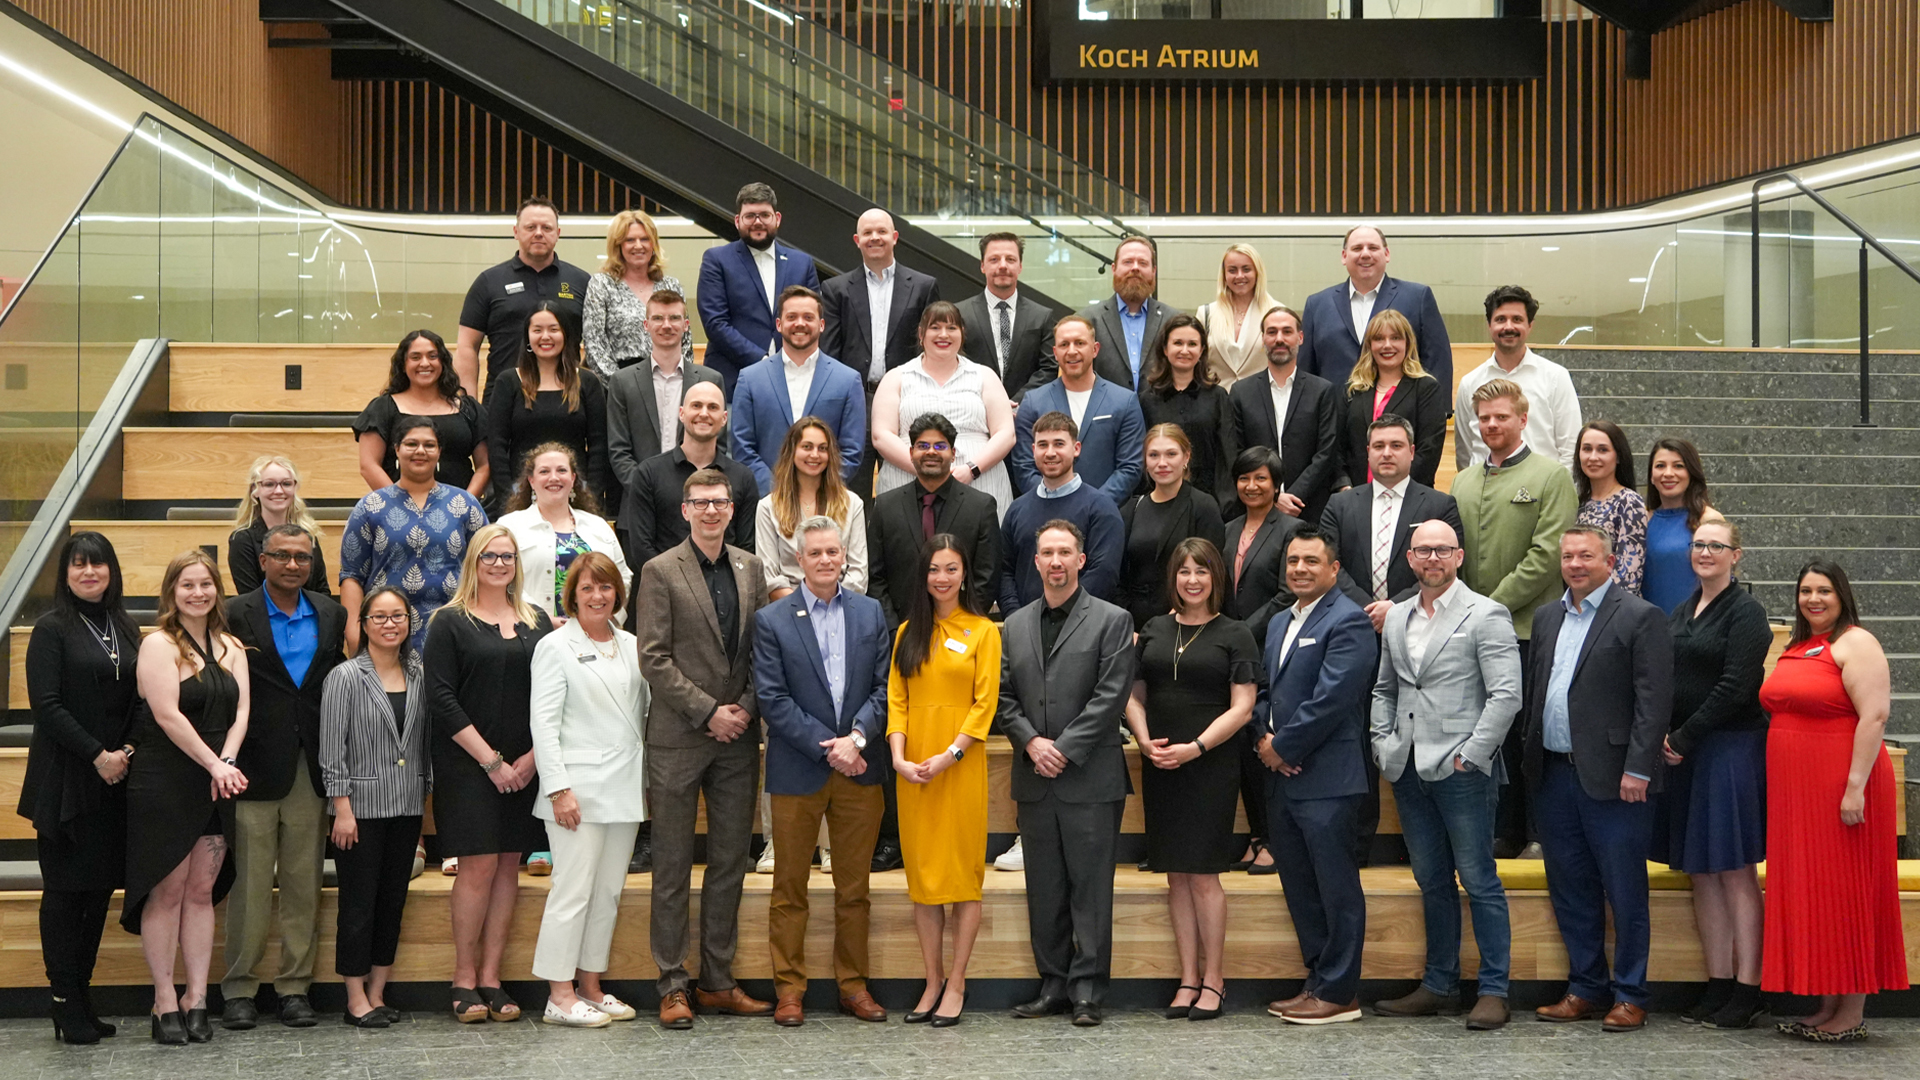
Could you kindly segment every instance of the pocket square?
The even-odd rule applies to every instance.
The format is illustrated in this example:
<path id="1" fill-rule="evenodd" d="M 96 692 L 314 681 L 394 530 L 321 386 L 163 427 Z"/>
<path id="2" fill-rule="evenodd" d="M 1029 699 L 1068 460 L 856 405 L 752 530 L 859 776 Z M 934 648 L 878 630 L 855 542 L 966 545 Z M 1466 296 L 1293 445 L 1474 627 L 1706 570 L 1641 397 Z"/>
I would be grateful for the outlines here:
<path id="1" fill-rule="evenodd" d="M 1464 632 L 1459 632 L 1451 635 L 1450 639 L 1459 639 L 1469 637 L 1468 633 Z"/>
<path id="2" fill-rule="evenodd" d="M 1520 487 L 1510 501 L 1513 504 L 1529 504 L 1539 501 L 1524 487 Z"/>
<path id="3" fill-rule="evenodd" d="M 1296 647 L 1304 647 L 1312 645 L 1316 643 L 1317 639 L 1313 638 L 1301 637 L 1296 640 Z"/>

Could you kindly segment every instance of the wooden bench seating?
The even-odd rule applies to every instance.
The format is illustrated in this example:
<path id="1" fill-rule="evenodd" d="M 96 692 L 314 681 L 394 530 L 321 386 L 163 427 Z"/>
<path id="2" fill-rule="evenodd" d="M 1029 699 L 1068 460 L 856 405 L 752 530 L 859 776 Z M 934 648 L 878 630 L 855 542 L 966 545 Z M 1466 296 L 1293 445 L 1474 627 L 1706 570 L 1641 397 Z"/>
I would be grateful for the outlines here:
<path id="1" fill-rule="evenodd" d="M 156 598 L 166 564 L 178 553 L 194 548 L 211 546 L 221 567 L 223 589 L 228 597 L 236 592 L 227 562 L 228 538 L 232 530 L 231 521 L 101 521 L 72 521 L 70 532 L 93 530 L 103 533 L 113 544 L 123 569 L 125 595 L 131 598 Z M 341 522 L 323 522 L 320 547 L 330 574 L 337 577 L 341 539 Z"/>

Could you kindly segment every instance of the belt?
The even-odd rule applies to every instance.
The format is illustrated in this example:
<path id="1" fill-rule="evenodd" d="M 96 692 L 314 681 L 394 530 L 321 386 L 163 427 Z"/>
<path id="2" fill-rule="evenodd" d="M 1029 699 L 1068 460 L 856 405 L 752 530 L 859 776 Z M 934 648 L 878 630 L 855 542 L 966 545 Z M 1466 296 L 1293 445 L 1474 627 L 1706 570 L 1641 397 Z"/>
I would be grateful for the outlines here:
<path id="1" fill-rule="evenodd" d="M 1543 750 L 1546 761 L 1560 763 L 1573 767 L 1577 767 L 1576 762 L 1572 753 L 1547 750 Z"/>

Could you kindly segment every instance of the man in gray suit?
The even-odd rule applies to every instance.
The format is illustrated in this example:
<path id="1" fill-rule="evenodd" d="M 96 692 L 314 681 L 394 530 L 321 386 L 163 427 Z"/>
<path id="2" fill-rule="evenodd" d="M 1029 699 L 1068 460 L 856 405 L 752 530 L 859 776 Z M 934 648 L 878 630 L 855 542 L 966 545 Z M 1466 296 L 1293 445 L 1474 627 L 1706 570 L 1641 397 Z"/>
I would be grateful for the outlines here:
<path id="1" fill-rule="evenodd" d="M 732 977 L 742 883 L 751 862 L 750 839 L 757 806 L 760 728 L 752 672 L 754 614 L 765 604 L 766 588 L 760 559 L 723 541 L 734 513 L 733 488 L 724 472 L 709 468 L 696 471 L 684 481 L 682 511 L 691 528 L 688 540 L 649 561 L 642 569 L 635 607 L 644 612 L 638 664 L 652 691 L 645 736 L 647 781 L 654 824 L 650 941 L 662 998 L 659 1014 L 662 1027 L 685 1029 L 693 1026 L 686 961 L 691 875 L 699 800 L 704 793 L 707 812 L 707 868 L 701 892 L 701 968 L 695 995 L 703 1010 L 739 1015 L 767 1015 L 773 1005 L 749 997 Z"/>
<path id="2" fill-rule="evenodd" d="M 1477 1000 L 1466 1022 L 1470 1030 L 1496 1030 L 1508 1021 L 1507 993 L 1511 937 L 1508 907 L 1492 850 L 1492 820 L 1506 769 L 1498 751 L 1521 705 L 1518 645 L 1509 612 L 1502 606 L 1472 591 L 1457 577 L 1463 557 L 1458 534 L 1449 522 L 1430 518 L 1414 528 L 1405 557 L 1419 579 L 1418 594 L 1393 605 L 1384 620 L 1382 657 L 1372 699 L 1370 736 L 1380 773 L 1392 783 L 1405 839 L 1424 906 L 1428 961 L 1420 987 L 1404 997 L 1375 1003 L 1378 1015 L 1427 1016 L 1451 1008 L 1459 990 L 1461 921 L 1455 874 L 1467 891 L 1480 958 Z"/>
<path id="3" fill-rule="evenodd" d="M 657 289 L 648 298 L 646 323 L 652 347 L 651 357 L 621 369 L 608 380 L 608 458 L 616 479 L 613 491 L 624 495 L 645 460 L 678 447 L 683 436 L 677 410 L 687 388 L 705 381 L 724 388 L 721 374 L 704 366 L 683 364 L 681 340 L 687 326 L 685 297 L 670 290 Z M 724 427 L 719 435 L 719 448 L 727 453 L 730 440 Z"/>
<path id="4" fill-rule="evenodd" d="M 1032 948 L 1043 981 L 1038 998 L 1015 1007 L 1014 1016 L 1027 1019 L 1071 1010 L 1075 1026 L 1099 1025 L 1100 1007 L 1110 972 L 1115 853 L 1124 801 L 1132 788 L 1119 734 L 1134 674 L 1132 622 L 1127 612 L 1080 589 L 1078 577 L 1085 564 L 1084 537 L 1073 523 L 1053 519 L 1039 529 L 1035 561 L 1043 581 L 1043 602 L 1022 606 L 1004 625 L 999 725 L 1017 751 L 1010 778 L 1023 842 Z"/>
<path id="5" fill-rule="evenodd" d="M 1125 237 L 1116 248 L 1112 273 L 1115 295 L 1080 311 L 1093 328 L 1099 350 L 1095 358 L 1095 375 L 1136 393 L 1140 388 L 1148 353 L 1166 320 L 1181 311 L 1156 299 L 1157 282 L 1157 247 L 1149 237 L 1136 234 Z"/>

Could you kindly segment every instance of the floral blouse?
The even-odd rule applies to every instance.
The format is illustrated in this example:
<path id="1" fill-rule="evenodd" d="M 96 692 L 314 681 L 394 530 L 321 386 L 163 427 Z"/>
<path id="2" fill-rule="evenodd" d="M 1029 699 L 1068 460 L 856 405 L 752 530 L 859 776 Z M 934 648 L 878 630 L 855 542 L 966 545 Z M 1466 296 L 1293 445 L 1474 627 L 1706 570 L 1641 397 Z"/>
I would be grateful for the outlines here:
<path id="1" fill-rule="evenodd" d="M 1604 499 L 1586 501 L 1580 505 L 1577 515 L 1577 523 L 1604 529 L 1611 538 L 1616 560 L 1612 580 L 1637 596 L 1642 593 L 1645 572 L 1648 513 L 1642 495 L 1630 488 L 1622 488 Z"/>
<path id="2" fill-rule="evenodd" d="M 590 278 L 583 306 L 583 345 L 587 359 L 602 375 L 610 377 L 619 370 L 621 360 L 650 357 L 653 345 L 645 327 L 646 303 L 620 280 L 603 273 L 595 273 Z M 654 286 L 681 293 L 687 300 L 689 324 L 682 341 L 682 358 L 685 363 L 693 362 L 691 327 L 693 300 L 673 276 L 663 276 Z"/>
<path id="3" fill-rule="evenodd" d="M 363 496 L 353 509 L 342 537 L 340 578 L 357 580 L 366 592 L 391 584 L 404 593 L 417 611 L 412 643 L 415 650 L 423 647 L 429 617 L 456 593 L 467 541 L 489 521 L 478 499 L 461 489 L 439 482 L 419 506 L 398 483 Z"/>

